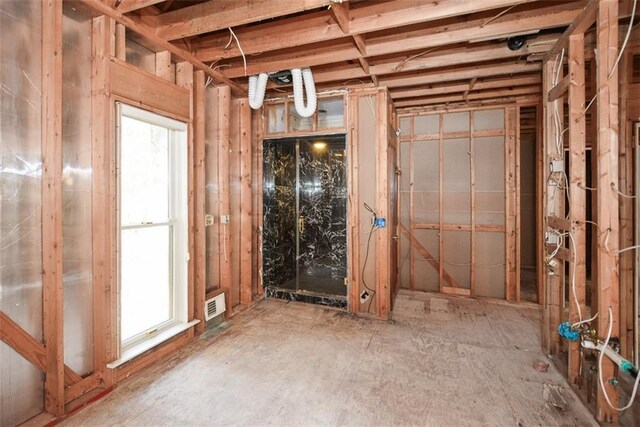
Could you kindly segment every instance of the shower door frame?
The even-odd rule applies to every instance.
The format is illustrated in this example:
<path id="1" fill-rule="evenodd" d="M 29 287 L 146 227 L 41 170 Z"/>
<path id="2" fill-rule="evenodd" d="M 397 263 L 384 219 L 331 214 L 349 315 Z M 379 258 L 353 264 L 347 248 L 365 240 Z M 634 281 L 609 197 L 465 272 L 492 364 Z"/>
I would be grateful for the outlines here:
<path id="1" fill-rule="evenodd" d="M 346 197 L 345 210 L 345 243 L 346 247 L 345 270 L 345 295 L 331 294 L 325 294 L 321 292 L 308 292 L 310 297 L 344 300 L 347 304 L 346 308 L 351 309 L 348 305 L 351 284 L 349 279 L 351 275 L 351 239 L 349 230 L 351 226 L 351 211 L 349 202 L 351 191 L 351 164 L 350 147 L 351 143 L 348 133 L 344 131 L 336 132 L 313 132 L 297 133 L 274 136 L 266 136 L 260 140 L 260 149 L 261 155 L 259 161 L 260 171 L 259 182 L 261 186 L 259 205 L 260 209 L 260 216 L 259 239 L 260 249 L 259 253 L 260 279 L 259 287 L 266 291 L 263 279 L 264 253 L 263 225 L 264 213 L 263 209 L 264 205 L 264 175 L 263 156 L 265 144 L 274 141 L 295 141 L 296 170 L 295 175 L 295 206 L 296 218 L 295 229 L 296 275 L 295 279 L 296 285 L 295 289 L 289 289 L 278 286 L 270 286 L 274 290 L 292 293 L 300 295 L 308 295 L 305 293 L 301 293 L 299 288 L 300 268 L 299 260 L 300 254 L 300 232 L 298 224 L 300 209 L 300 140 L 315 138 L 320 139 L 326 138 L 330 139 L 341 138 L 344 142 L 345 163 L 344 168 Z"/>

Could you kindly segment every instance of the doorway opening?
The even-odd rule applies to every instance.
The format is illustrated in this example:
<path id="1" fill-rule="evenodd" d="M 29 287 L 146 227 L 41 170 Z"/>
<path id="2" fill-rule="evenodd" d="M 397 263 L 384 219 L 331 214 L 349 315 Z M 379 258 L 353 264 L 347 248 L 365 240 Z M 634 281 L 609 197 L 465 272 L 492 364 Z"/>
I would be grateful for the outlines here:
<path id="1" fill-rule="evenodd" d="M 265 140 L 263 148 L 263 281 L 267 296 L 347 308 L 347 169 L 345 135 Z"/>

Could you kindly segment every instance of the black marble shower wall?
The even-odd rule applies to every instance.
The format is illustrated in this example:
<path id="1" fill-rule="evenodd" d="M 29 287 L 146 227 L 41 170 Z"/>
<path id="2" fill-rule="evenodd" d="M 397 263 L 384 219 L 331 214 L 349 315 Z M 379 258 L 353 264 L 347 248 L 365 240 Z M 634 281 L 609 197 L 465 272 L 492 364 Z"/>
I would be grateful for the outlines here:
<path id="1" fill-rule="evenodd" d="M 263 286 L 268 287 L 277 287 L 296 279 L 296 141 L 286 140 L 271 140 L 264 142 L 263 161 Z"/>

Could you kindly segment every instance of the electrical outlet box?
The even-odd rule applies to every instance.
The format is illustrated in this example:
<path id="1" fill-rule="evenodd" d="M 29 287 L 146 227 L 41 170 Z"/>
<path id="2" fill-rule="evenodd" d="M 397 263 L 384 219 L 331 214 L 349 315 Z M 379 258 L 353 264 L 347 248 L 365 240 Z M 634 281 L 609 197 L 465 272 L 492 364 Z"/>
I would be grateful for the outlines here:
<path id="1" fill-rule="evenodd" d="M 378 228 L 385 228 L 386 226 L 386 219 L 384 218 L 376 218 L 375 222 L 375 226 Z"/>
<path id="2" fill-rule="evenodd" d="M 210 214 L 206 214 L 205 217 L 205 226 L 210 226 L 214 225 L 214 215 Z"/>
<path id="3" fill-rule="evenodd" d="M 363 291 L 360 296 L 360 302 L 363 303 L 367 301 L 370 296 L 370 295 L 367 291 Z"/>
<path id="4" fill-rule="evenodd" d="M 226 214 L 228 215 L 222 215 L 220 216 L 220 220 L 221 224 L 229 224 L 230 222 L 230 215 Z"/>
<path id="5" fill-rule="evenodd" d="M 564 172 L 564 161 L 562 160 L 552 160 L 550 163 L 550 167 L 551 173 L 560 173 Z"/>
<path id="6" fill-rule="evenodd" d="M 558 245 L 559 243 L 559 234 L 555 232 L 551 231 L 547 231 L 546 233 L 545 240 L 546 243 L 552 245 Z"/>

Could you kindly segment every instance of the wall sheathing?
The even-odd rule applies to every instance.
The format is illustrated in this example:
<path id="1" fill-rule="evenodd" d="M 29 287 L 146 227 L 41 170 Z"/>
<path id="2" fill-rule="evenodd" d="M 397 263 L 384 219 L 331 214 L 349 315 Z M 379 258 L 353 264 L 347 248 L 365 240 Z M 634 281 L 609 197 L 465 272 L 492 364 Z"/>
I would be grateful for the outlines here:
<path id="1" fill-rule="evenodd" d="M 93 331 L 92 327 L 93 311 L 92 265 L 91 194 L 92 171 L 91 166 L 91 80 L 87 78 L 91 71 L 91 20 L 85 16 L 76 12 L 69 5 L 63 8 L 63 80 L 62 85 L 63 194 L 63 202 L 64 320 L 65 363 L 82 376 L 93 372 Z"/>
<path id="2" fill-rule="evenodd" d="M 185 62 L 172 63 L 170 53 L 150 51 L 140 39 L 126 38 L 125 27 L 104 16 L 92 18 L 58 0 L 50 1 L 0 2 L 0 23 L 13 37 L 0 48 L 2 96 L 0 100 L 0 248 L 1 270 L 0 425 L 16 425 L 33 418 L 35 423 L 45 423 L 78 407 L 134 373 L 170 355 L 204 329 L 204 298 L 224 291 L 227 296 L 227 315 L 233 315 L 235 305 L 252 302 L 257 255 L 241 243 L 257 235 L 250 211 L 241 201 L 251 199 L 252 165 L 259 153 L 250 149 L 250 117 L 246 100 L 232 97 L 228 86 L 205 87 L 204 73 Z M 186 122 L 189 128 L 189 189 L 190 229 L 189 320 L 200 319 L 200 324 L 130 361 L 108 367 L 119 355 L 118 299 L 116 261 L 116 212 L 115 102 L 133 105 Z M 204 228 L 204 213 L 214 214 L 214 225 Z M 222 228 L 219 215 L 229 215 L 230 222 Z M 222 236 L 226 241 L 226 257 L 221 249 Z"/>
<path id="3" fill-rule="evenodd" d="M 42 150 L 41 146 L 42 118 L 42 76 L 41 72 L 42 36 L 42 9 L 37 2 L 2 1 L 0 5 L 0 27 L 11 36 L 0 44 L 0 83 L 2 92 L 0 99 L 0 310 L 40 343 L 43 339 L 42 227 Z M 44 381 L 41 371 L 4 343 L 0 343 L 0 425 L 17 425 L 44 411 Z"/>
<path id="4" fill-rule="evenodd" d="M 481 109 L 435 112 L 412 112 L 399 115 L 400 137 L 400 286 L 411 290 L 428 291 L 516 300 L 518 296 L 515 277 L 507 273 L 507 264 L 513 260 L 518 236 L 515 224 L 517 217 L 515 210 L 517 191 L 506 191 L 509 185 L 513 186 L 518 177 L 517 165 L 514 156 L 518 149 L 518 139 L 515 135 L 515 107 L 495 107 Z"/>

